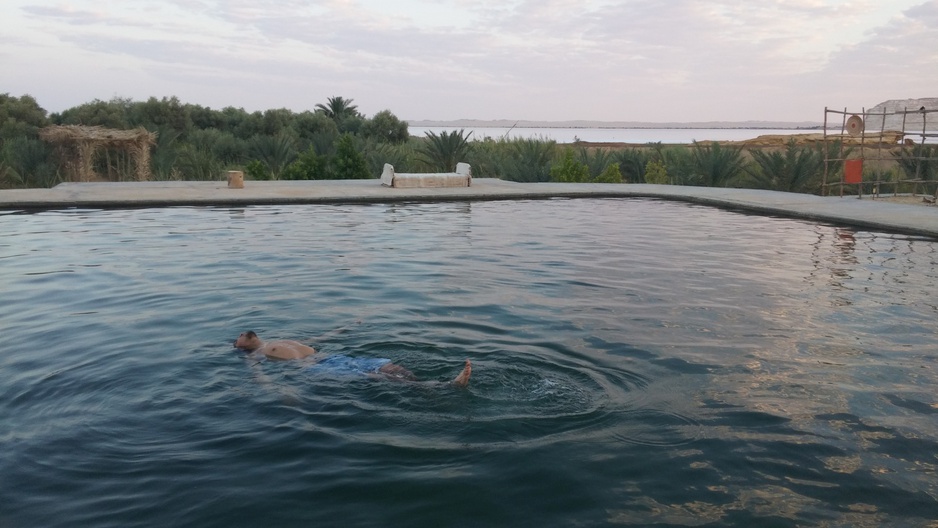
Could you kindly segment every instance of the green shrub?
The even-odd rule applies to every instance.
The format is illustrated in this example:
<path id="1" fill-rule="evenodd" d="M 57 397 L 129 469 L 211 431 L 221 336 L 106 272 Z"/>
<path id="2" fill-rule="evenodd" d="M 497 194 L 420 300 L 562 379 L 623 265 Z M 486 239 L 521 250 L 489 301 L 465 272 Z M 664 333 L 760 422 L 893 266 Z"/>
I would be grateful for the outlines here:
<path id="1" fill-rule="evenodd" d="M 584 163 L 578 160 L 572 148 L 566 148 L 563 153 L 561 159 L 551 167 L 550 171 L 551 181 L 556 182 L 581 183 L 589 181 L 590 177 L 589 172 L 589 167 Z"/>
<path id="2" fill-rule="evenodd" d="M 651 184 L 668 184 L 670 180 L 664 162 L 660 160 L 649 160 L 645 166 L 644 175 L 644 182 Z"/>
<path id="3" fill-rule="evenodd" d="M 285 168 L 281 174 L 281 179 L 286 180 L 317 180 L 328 179 L 328 159 L 318 155 L 314 147 L 311 147 L 303 153 L 292 163 Z"/>
<path id="4" fill-rule="evenodd" d="M 622 183 L 622 177 L 618 163 L 610 163 L 597 177 L 593 178 L 592 182 L 597 183 Z"/>
<path id="5" fill-rule="evenodd" d="M 400 120 L 388 110 L 384 110 L 375 114 L 372 118 L 367 120 L 362 124 L 360 132 L 363 137 L 371 139 L 375 139 L 381 142 L 396 144 L 406 143 L 409 139 L 408 123 Z"/>
<path id="6" fill-rule="evenodd" d="M 249 178 L 255 180 L 268 180 L 272 179 L 270 172 L 266 164 L 258 160 L 252 160 L 246 164 L 244 171 Z"/>
<path id="7" fill-rule="evenodd" d="M 335 179 L 367 179 L 376 177 L 379 175 L 372 175 L 368 169 L 367 163 L 362 153 L 356 148 L 354 139 L 351 134 L 343 134 L 339 139 L 336 146 L 336 155 L 332 158 L 331 169 L 331 177 Z"/>

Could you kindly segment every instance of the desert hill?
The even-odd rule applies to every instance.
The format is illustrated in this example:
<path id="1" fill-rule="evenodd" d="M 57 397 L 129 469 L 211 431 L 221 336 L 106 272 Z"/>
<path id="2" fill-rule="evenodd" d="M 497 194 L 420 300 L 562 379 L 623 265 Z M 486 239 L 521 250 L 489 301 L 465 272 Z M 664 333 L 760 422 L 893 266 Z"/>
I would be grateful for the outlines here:
<path id="1" fill-rule="evenodd" d="M 923 130 L 923 122 L 927 118 L 927 130 L 933 131 L 938 130 L 938 98 L 919 98 L 917 99 L 902 99 L 890 100 L 880 103 L 872 108 L 866 110 L 868 116 L 865 123 L 865 128 L 868 132 L 881 130 L 918 131 Z M 932 111 L 927 114 L 920 112 L 921 109 Z M 885 125 L 883 119 L 882 113 L 891 114 L 885 116 Z M 904 114 L 896 112 L 909 112 Z"/>

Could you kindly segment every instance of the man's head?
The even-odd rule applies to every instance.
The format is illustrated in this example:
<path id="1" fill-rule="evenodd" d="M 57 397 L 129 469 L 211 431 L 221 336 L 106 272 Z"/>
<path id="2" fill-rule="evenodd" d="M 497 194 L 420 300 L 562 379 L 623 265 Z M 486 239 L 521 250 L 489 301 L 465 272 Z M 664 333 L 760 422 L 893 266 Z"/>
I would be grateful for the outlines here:
<path id="1" fill-rule="evenodd" d="M 240 334 L 234 343 L 234 347 L 248 351 L 253 351 L 263 345 L 258 335 L 253 331 L 248 331 Z"/>

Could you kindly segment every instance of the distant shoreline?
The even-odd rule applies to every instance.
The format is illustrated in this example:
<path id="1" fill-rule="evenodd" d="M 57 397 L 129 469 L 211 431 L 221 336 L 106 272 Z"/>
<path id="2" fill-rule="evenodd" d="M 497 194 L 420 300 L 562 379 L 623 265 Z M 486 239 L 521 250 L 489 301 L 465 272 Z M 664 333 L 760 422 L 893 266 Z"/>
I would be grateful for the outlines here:
<path id="1" fill-rule="evenodd" d="M 576 129 L 675 129 L 683 130 L 712 129 L 781 130 L 821 130 L 823 126 L 822 122 L 787 122 L 753 121 L 734 122 L 724 121 L 679 123 L 673 122 L 652 123 L 648 122 L 613 122 L 591 121 L 536 121 L 514 120 L 479 120 L 461 119 L 452 121 L 438 120 L 407 120 L 408 126 L 419 127 L 453 127 L 476 128 L 543 128 Z"/>
<path id="2" fill-rule="evenodd" d="M 711 130 L 715 129 L 724 130 L 822 130 L 824 125 L 820 125 L 806 127 L 798 126 L 716 126 L 709 127 L 697 126 L 562 126 L 558 125 L 552 126 L 526 126 L 518 125 L 513 127 L 497 125 L 477 125 L 451 124 L 423 121 L 425 122 L 408 122 L 409 126 L 420 128 L 433 128 L 437 127 L 448 128 L 464 127 L 469 128 L 509 128 L 522 129 L 535 128 L 558 129 L 615 129 L 638 130 Z"/>
<path id="3" fill-rule="evenodd" d="M 487 126 L 446 125 L 428 126 L 415 126 L 410 123 L 408 131 L 412 137 L 421 137 L 428 133 L 455 132 L 461 131 L 476 140 L 495 139 L 527 139 L 550 140 L 560 144 L 593 144 L 597 145 L 658 143 L 665 144 L 690 144 L 700 141 L 735 142 L 752 142 L 761 137 L 778 137 L 782 143 L 792 136 L 823 136 L 823 128 L 768 128 L 749 126 L 741 126 L 717 128 L 700 128 L 692 126 L 648 127 L 636 126 L 625 128 L 618 128 L 609 126 L 595 127 L 569 127 Z"/>

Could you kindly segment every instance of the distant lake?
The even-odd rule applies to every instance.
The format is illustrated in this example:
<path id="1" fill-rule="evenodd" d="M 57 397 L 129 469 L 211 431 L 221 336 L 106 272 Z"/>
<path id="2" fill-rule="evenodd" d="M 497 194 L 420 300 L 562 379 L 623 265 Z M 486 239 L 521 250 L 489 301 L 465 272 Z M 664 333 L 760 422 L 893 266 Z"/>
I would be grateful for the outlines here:
<path id="1" fill-rule="evenodd" d="M 533 128 L 481 127 L 477 128 L 459 127 L 412 127 L 408 129 L 412 136 L 423 137 L 428 130 L 436 133 L 457 131 L 462 129 L 467 133 L 472 132 L 471 139 L 480 140 L 487 138 L 496 139 L 506 137 L 513 138 L 552 139 L 559 143 L 572 143 L 578 140 L 597 143 L 602 142 L 615 142 L 640 144 L 658 142 L 669 144 L 689 144 L 695 141 L 743 141 L 766 135 L 821 133 L 821 129 L 762 129 L 740 128 L 699 129 L 681 128 Z"/>

